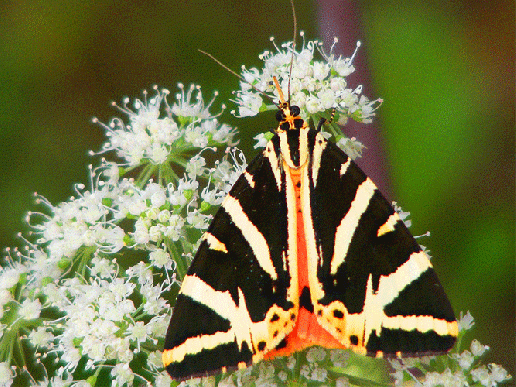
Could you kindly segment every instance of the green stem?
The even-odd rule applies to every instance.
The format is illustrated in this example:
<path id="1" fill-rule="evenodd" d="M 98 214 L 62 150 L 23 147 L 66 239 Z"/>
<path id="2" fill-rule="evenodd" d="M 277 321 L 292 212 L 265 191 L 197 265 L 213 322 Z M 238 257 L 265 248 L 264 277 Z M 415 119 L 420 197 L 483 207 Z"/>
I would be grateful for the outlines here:
<path id="1" fill-rule="evenodd" d="M 136 180 L 135 183 L 139 188 L 142 188 L 150 179 L 150 178 L 155 171 L 156 167 L 155 165 L 149 163 L 147 164 L 146 164 L 142 171 Z"/>
<path id="2" fill-rule="evenodd" d="M 176 272 L 179 280 L 182 281 L 185 276 L 188 269 L 188 266 L 184 258 L 179 252 L 175 243 L 171 242 L 172 243 L 167 243 L 167 247 L 172 254 L 176 263 Z"/>

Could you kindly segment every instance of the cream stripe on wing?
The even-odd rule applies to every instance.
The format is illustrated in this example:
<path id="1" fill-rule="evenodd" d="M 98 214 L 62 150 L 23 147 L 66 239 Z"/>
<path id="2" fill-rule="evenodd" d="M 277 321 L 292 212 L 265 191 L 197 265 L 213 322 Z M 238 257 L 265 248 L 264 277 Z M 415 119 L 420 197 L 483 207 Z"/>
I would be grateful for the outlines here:
<path id="1" fill-rule="evenodd" d="M 401 291 L 418 278 L 432 266 L 427 256 L 423 251 L 413 252 L 407 261 L 397 268 L 395 272 L 387 276 L 381 276 L 377 292 L 373 292 L 372 279 L 372 273 L 369 277 L 366 290 L 366 295 L 363 314 L 365 314 L 365 341 L 369 340 L 369 336 L 374 329 L 379 334 L 383 325 L 387 328 L 394 327 L 397 320 L 403 325 L 398 328 L 406 330 L 418 329 L 424 332 L 428 323 L 427 319 L 415 322 L 409 319 L 403 322 L 404 316 L 388 317 L 384 311 L 385 306 L 388 305 L 398 297 Z"/>
<path id="2" fill-rule="evenodd" d="M 202 237 L 202 239 L 207 241 L 209 248 L 209 249 L 226 253 L 228 253 L 228 252 L 224 243 L 220 242 L 214 235 L 206 231 Z"/>
<path id="3" fill-rule="evenodd" d="M 248 183 L 252 189 L 253 188 L 255 187 L 255 183 L 252 175 L 247 171 L 245 171 L 244 174 L 244 176 L 248 182 Z"/>
<path id="4" fill-rule="evenodd" d="M 312 171 L 312 179 L 314 187 L 316 187 L 317 183 L 318 174 L 321 162 L 321 157 L 323 152 L 327 145 L 327 141 L 324 138 L 321 133 L 318 133 L 315 140 L 314 148 L 313 152 Z"/>
<path id="5" fill-rule="evenodd" d="M 234 316 L 237 307 L 229 291 L 221 292 L 223 291 L 217 291 L 197 276 L 193 275 L 187 275 L 184 279 L 181 289 L 181 294 L 183 294 L 211 309 L 221 317 L 227 320 L 231 321 L 232 316 Z"/>
<path id="6" fill-rule="evenodd" d="M 269 162 L 270 165 L 275 178 L 278 189 L 278 191 L 281 191 L 281 187 L 282 183 L 281 178 L 281 171 L 279 163 L 278 156 L 275 151 L 274 148 L 272 141 L 269 141 L 264 152 L 264 156 L 268 158 Z"/>
<path id="7" fill-rule="evenodd" d="M 349 167 L 351 162 L 351 158 L 348 157 L 348 160 L 343 164 L 341 164 L 340 175 L 340 176 L 344 175 Z"/>
<path id="8" fill-rule="evenodd" d="M 252 346 L 251 336 L 250 334 L 253 324 L 248 312 L 245 298 L 240 288 L 238 288 L 239 296 L 238 307 L 228 291 L 217 291 L 201 279 L 194 275 L 190 275 L 185 277 L 181 290 L 182 294 L 189 297 L 212 310 L 221 317 L 229 321 L 231 326 L 231 331 L 238 343 L 240 348 L 243 341 L 248 342 L 250 349 Z"/>
<path id="9" fill-rule="evenodd" d="M 391 232 L 395 231 L 395 227 L 396 223 L 400 220 L 399 216 L 397 212 L 394 212 L 396 213 L 390 215 L 386 222 L 381 226 L 380 226 L 378 230 L 377 235 L 379 237 L 389 232 Z"/>
<path id="10" fill-rule="evenodd" d="M 166 366 L 172 363 L 182 362 L 186 355 L 191 355 L 199 353 L 202 349 L 208 350 L 213 349 L 220 345 L 228 343 L 234 342 L 235 338 L 235 334 L 230 330 L 227 332 L 216 332 L 215 334 L 198 336 L 189 338 L 179 345 L 171 349 L 164 350 L 162 357 L 163 364 Z"/>
<path id="11" fill-rule="evenodd" d="M 422 250 L 411 254 L 408 260 L 398 267 L 396 271 L 387 276 L 381 276 L 380 278 L 378 290 L 376 296 L 379 300 L 379 304 L 382 310 L 387 305 L 394 301 L 402 290 L 412 282 L 417 279 L 432 266 L 427 256 Z"/>
<path id="12" fill-rule="evenodd" d="M 331 274 L 335 275 L 340 266 L 345 260 L 352 238 L 362 215 L 366 210 L 372 197 L 376 190 L 376 186 L 368 177 L 358 188 L 356 192 L 355 198 L 352 203 L 349 210 L 341 221 L 340 225 L 337 227 L 335 235 L 334 254 L 331 263 Z"/>
<path id="13" fill-rule="evenodd" d="M 222 206 L 242 233 L 252 250 L 261 267 L 270 275 L 273 280 L 277 280 L 277 274 L 275 268 L 271 259 L 268 245 L 263 235 L 249 219 L 243 210 L 238 200 L 229 195 L 228 195 L 222 204 Z"/>
<path id="14" fill-rule="evenodd" d="M 398 316 L 390 317 L 386 316 L 383 318 L 382 327 L 389 329 L 401 329 L 405 331 L 409 331 L 416 330 L 422 333 L 433 331 L 441 336 L 449 335 L 456 336 L 458 332 L 457 329 L 457 324 L 455 321 L 449 322 L 443 319 L 439 319 L 432 316 L 414 316 Z"/>

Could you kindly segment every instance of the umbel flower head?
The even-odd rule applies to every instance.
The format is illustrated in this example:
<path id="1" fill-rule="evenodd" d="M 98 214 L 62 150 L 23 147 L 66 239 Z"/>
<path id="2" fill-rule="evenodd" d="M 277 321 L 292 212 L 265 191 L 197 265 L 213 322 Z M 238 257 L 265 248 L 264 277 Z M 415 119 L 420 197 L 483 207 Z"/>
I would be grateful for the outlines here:
<path id="1" fill-rule="evenodd" d="M 168 91 L 155 87 L 155 95 L 134 100 L 126 98 L 119 110 L 124 114 L 103 125 L 108 139 L 100 153 L 114 153 L 118 161 L 101 160 L 99 167 L 90 167 L 90 185 L 76 184 L 74 197 L 54 206 L 42 196 L 36 195 L 37 203 L 44 208 L 39 212 L 30 212 L 26 219 L 31 232 L 21 239 L 24 245 L 17 249 L 7 249 L 0 275 L 0 386 L 8 386 L 15 380 L 22 385 L 57 386 L 96 385 L 171 385 L 161 363 L 162 343 L 170 317 L 172 295 L 176 293 L 201 236 L 217 208 L 247 164 L 240 151 L 234 149 L 236 129 L 218 122 L 217 116 L 209 112 L 214 99 L 205 105 L 200 87 L 193 86 L 185 90 L 181 83 L 174 104 L 167 103 Z"/>
<path id="2" fill-rule="evenodd" d="M 271 37 L 275 51 L 264 51 L 259 57 L 263 62 L 263 69 L 242 67 L 242 80 L 240 84 L 240 90 L 236 92 L 235 102 L 238 106 L 238 112 L 234 113 L 240 117 L 252 116 L 267 110 L 274 110 L 279 102 L 277 91 L 271 81 L 274 76 L 278 79 L 282 90 L 289 93 L 290 103 L 299 107 L 301 117 L 306 120 L 310 118 L 317 123 L 321 117 L 329 118 L 331 111 L 335 111 L 336 124 L 327 126 L 331 133 L 326 133 L 326 137 L 333 135 L 338 146 L 353 158 L 360 156 L 363 145 L 354 139 L 345 138 L 337 124 L 345 125 L 349 117 L 361 123 L 370 123 L 375 115 L 375 110 L 383 103 L 381 99 L 371 100 L 362 94 L 362 85 L 351 87 L 345 78 L 355 71 L 353 60 L 360 45 L 359 41 L 354 53 L 348 58 L 336 57 L 333 50 L 338 42 L 336 37 L 328 53 L 324 50 L 322 41 L 305 41 L 303 32 L 300 33 L 303 39 L 300 49 L 294 48 L 293 42 L 283 43 L 280 48 Z M 255 147 L 263 147 L 270 136 L 261 134 L 255 137 L 259 143 Z"/>
<path id="3" fill-rule="evenodd" d="M 361 86 L 351 88 L 346 81 L 346 77 L 355 71 L 353 60 L 360 45 L 360 41 L 352 56 L 348 58 L 336 57 L 333 51 L 339 39 L 335 39 L 328 54 L 324 51 L 322 41 L 305 41 L 302 31 L 303 42 L 300 49 L 294 49 L 294 42 L 287 42 L 278 47 L 272 37 L 271 39 L 277 52 L 265 51 L 259 57 L 264 63 L 263 69 L 252 68 L 250 69 L 242 68 L 242 74 L 245 81 L 241 81 L 241 91 L 237 93 L 236 101 L 239 106 L 239 116 L 252 116 L 270 108 L 265 103 L 262 96 L 257 90 L 262 91 L 278 102 L 277 91 L 271 83 L 272 76 L 276 76 L 283 90 L 290 91 L 290 98 L 291 104 L 300 107 L 300 115 L 306 119 L 318 113 L 323 113 L 334 108 L 343 118 L 344 124 L 348 116 L 360 122 L 371 122 L 374 115 L 374 111 L 382 100 L 371 101 L 363 95 Z M 320 60 L 315 57 L 319 54 Z"/>

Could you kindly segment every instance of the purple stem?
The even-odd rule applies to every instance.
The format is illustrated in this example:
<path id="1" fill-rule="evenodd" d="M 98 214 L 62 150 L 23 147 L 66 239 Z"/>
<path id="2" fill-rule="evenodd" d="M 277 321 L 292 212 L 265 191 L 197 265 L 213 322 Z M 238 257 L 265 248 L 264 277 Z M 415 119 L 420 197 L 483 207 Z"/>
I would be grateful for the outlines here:
<path id="1" fill-rule="evenodd" d="M 321 0 L 317 2 L 318 8 L 318 23 L 325 47 L 330 47 L 334 37 L 338 37 L 339 41 L 334 50 L 335 54 L 345 57 L 350 57 L 355 49 L 357 40 L 364 42 L 365 36 L 362 26 L 361 14 L 357 1 L 335 0 Z M 389 178 L 389 170 L 381 137 L 379 133 L 380 127 L 378 116 L 369 124 L 362 124 L 350 119 L 343 130 L 346 136 L 355 137 L 366 146 L 361 157 L 356 160 L 361 169 L 374 181 L 384 195 L 391 197 L 391 188 Z M 372 81 L 367 59 L 367 49 L 366 44 L 361 45 L 354 60 L 355 72 L 348 77 L 349 87 L 355 87 L 359 84 L 363 84 L 363 93 L 372 99 L 377 98 L 372 85 Z"/>

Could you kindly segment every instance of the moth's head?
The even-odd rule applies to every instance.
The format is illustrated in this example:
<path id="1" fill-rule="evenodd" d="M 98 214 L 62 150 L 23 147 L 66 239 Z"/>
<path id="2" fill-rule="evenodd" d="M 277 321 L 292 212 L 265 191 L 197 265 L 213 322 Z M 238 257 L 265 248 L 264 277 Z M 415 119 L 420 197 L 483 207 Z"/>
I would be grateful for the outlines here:
<path id="1" fill-rule="evenodd" d="M 299 130 L 306 127 L 305 121 L 300 117 L 300 107 L 293 105 L 292 107 L 289 102 L 282 102 L 279 106 L 279 108 L 276 114 L 276 118 L 279 123 L 277 130 L 278 131 Z"/>

